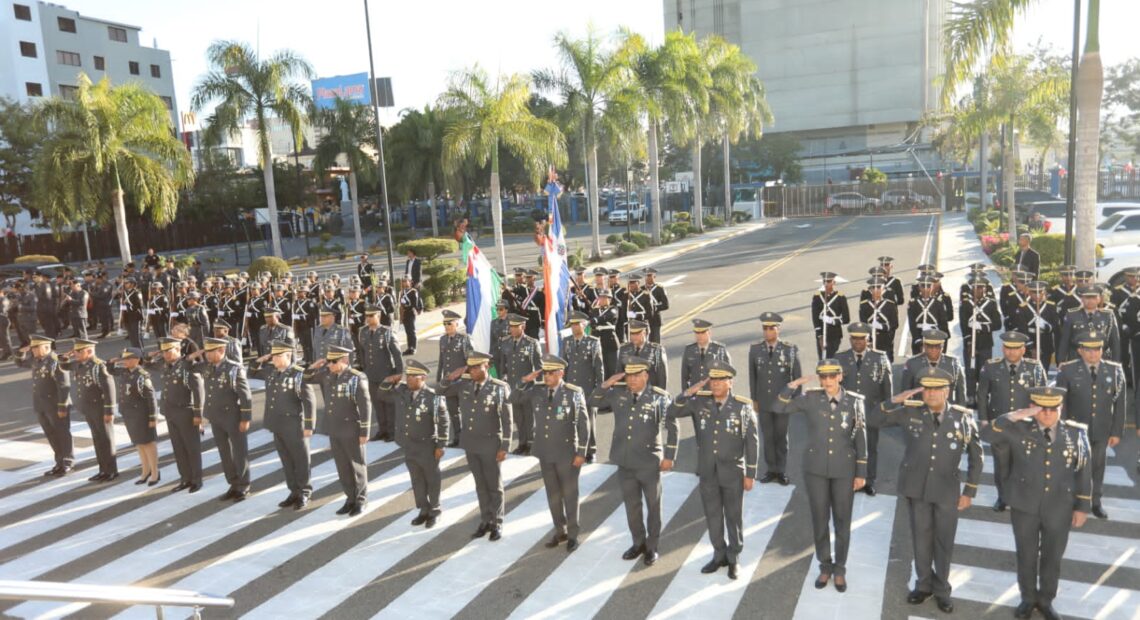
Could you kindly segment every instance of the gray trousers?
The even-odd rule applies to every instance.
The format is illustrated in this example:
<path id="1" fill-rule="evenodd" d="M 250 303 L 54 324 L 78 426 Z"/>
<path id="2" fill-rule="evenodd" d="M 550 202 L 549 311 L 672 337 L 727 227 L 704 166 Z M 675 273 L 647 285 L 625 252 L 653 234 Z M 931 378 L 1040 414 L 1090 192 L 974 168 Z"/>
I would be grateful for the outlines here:
<path id="1" fill-rule="evenodd" d="M 1011 456 L 1010 453 L 1010 445 L 1003 443 L 990 444 L 994 465 L 994 478 L 995 486 L 997 490 L 998 498 L 1004 501 L 1004 494 L 1003 489 L 1006 477 L 1008 476 Z"/>
<path id="2" fill-rule="evenodd" d="M 435 516 L 440 514 L 441 472 L 439 460 L 435 458 L 433 445 L 426 444 L 421 446 L 410 446 L 405 448 L 405 464 L 409 472 L 416 506 L 422 515 Z"/>
<path id="3" fill-rule="evenodd" d="M 777 414 L 771 411 L 759 411 L 758 418 L 763 437 L 763 451 L 768 473 L 783 473 L 786 469 L 788 446 L 788 426 L 790 416 Z"/>
<path id="4" fill-rule="evenodd" d="M 593 407 L 587 407 L 587 411 L 589 420 L 589 435 L 587 441 L 587 449 L 586 454 L 589 458 L 595 456 L 597 451 L 596 438 L 596 424 L 597 408 Z"/>
<path id="5" fill-rule="evenodd" d="M 549 507 L 553 521 L 555 534 L 564 535 L 572 539 L 577 538 L 579 533 L 579 475 L 582 468 L 573 466 L 570 461 L 541 461 L 540 466 Z"/>
<path id="6" fill-rule="evenodd" d="M 330 447 L 336 467 L 340 484 L 349 503 L 362 504 L 366 502 L 367 497 L 367 479 L 366 450 L 365 446 L 360 444 L 359 437 L 330 435 Z"/>
<path id="7" fill-rule="evenodd" d="M 948 578 L 958 519 L 957 503 L 951 502 L 943 504 L 926 502 L 919 498 L 907 498 L 913 546 L 915 569 L 917 576 L 915 590 L 932 593 L 940 597 L 950 597 L 951 587 Z"/>
<path id="8" fill-rule="evenodd" d="M 102 411 L 88 413 L 84 412 L 84 417 L 92 435 L 92 441 L 100 474 L 114 474 L 118 472 L 116 453 L 114 443 L 114 435 L 113 424 L 105 422 Z"/>
<path id="9" fill-rule="evenodd" d="M 12 350 L 9 333 L 10 325 L 10 321 L 7 315 L 0 313 L 0 357 L 7 357 L 12 354 Z"/>
<path id="10" fill-rule="evenodd" d="M 372 427 L 375 435 L 383 434 L 394 438 L 395 434 L 393 405 L 384 401 L 378 397 L 379 389 L 381 382 L 380 380 L 373 382 L 370 381 L 369 386 L 375 423 Z"/>
<path id="11" fill-rule="evenodd" d="M 192 408 L 171 408 L 162 412 L 166 420 L 172 448 L 180 478 L 180 482 L 191 485 L 201 485 L 202 478 L 201 434 L 199 428 L 193 424 L 194 412 Z"/>
<path id="12" fill-rule="evenodd" d="M 17 316 L 17 321 L 16 325 L 18 338 L 21 346 L 28 346 L 30 343 L 30 336 L 37 331 L 36 315 L 27 313 L 19 313 Z"/>
<path id="13" fill-rule="evenodd" d="M 880 428 L 876 427 L 865 426 L 868 458 L 866 484 L 872 484 L 875 480 L 877 475 L 878 455 L 877 453 L 880 435 Z"/>
<path id="14" fill-rule="evenodd" d="M 714 550 L 714 560 L 735 564 L 743 548 L 743 476 L 738 484 L 730 486 L 722 486 L 718 481 L 715 470 L 707 481 L 702 476 L 699 487 L 709 538 Z"/>
<path id="15" fill-rule="evenodd" d="M 533 418 L 533 409 L 528 401 L 520 400 L 517 402 L 512 403 L 513 417 L 514 425 L 517 431 L 518 441 L 519 445 L 530 444 L 533 438 L 533 431 L 534 427 Z"/>
<path id="16" fill-rule="evenodd" d="M 466 460 L 474 478 L 480 511 L 482 524 L 498 527 L 502 525 L 504 513 L 503 486 L 500 464 L 496 459 L 497 451 L 486 452 L 465 450 Z"/>
<path id="17" fill-rule="evenodd" d="M 211 421 L 211 426 L 225 476 L 227 482 L 233 490 L 241 492 L 249 491 L 250 483 L 248 444 L 248 434 L 238 431 L 238 423 L 228 424 Z"/>
<path id="18" fill-rule="evenodd" d="M 1066 547 L 1070 531 L 1072 511 L 1067 509 L 1052 510 L 1053 514 L 1044 516 L 1015 510 L 1010 511 L 1015 540 L 1018 571 L 1018 583 L 1022 601 L 1048 606 L 1056 596 L 1061 568 L 1062 557 Z"/>
<path id="19" fill-rule="evenodd" d="M 282 465 L 287 487 L 292 495 L 307 497 L 311 495 L 312 487 L 310 482 L 311 470 L 311 459 L 309 441 L 304 435 L 301 428 L 292 428 L 285 432 L 273 432 L 274 444 Z"/>
<path id="20" fill-rule="evenodd" d="M 1091 454 L 1092 500 L 1092 506 L 1100 506 L 1103 492 L 1103 483 L 1106 469 L 1107 449 L 1107 440 L 1090 441 Z"/>
<path id="21" fill-rule="evenodd" d="M 71 466 L 74 460 L 72 434 L 70 428 L 70 410 L 67 416 L 59 418 L 57 408 L 46 411 L 37 411 L 37 418 L 53 452 L 56 466 Z"/>
<path id="22" fill-rule="evenodd" d="M 812 522 L 816 556 L 819 563 L 820 572 L 832 574 L 836 576 L 844 576 L 850 540 L 851 519 L 854 495 L 853 486 L 853 478 L 831 478 L 805 473 L 805 479 Z M 831 527 L 833 523 L 835 534 L 835 552 L 833 561 L 831 545 Z"/>
<path id="23" fill-rule="evenodd" d="M 76 338 L 88 339 L 87 317 L 79 317 L 73 316 L 69 319 Z"/>
<path id="24" fill-rule="evenodd" d="M 37 318 L 45 334 L 52 338 L 58 337 L 58 323 L 56 314 L 49 310 L 43 310 L 37 309 Z"/>
<path id="25" fill-rule="evenodd" d="M 449 417 L 450 441 L 453 442 L 458 442 L 460 436 L 461 426 L 459 415 L 459 400 L 457 396 L 447 396 L 445 400 Z"/>
<path id="26" fill-rule="evenodd" d="M 619 467 L 618 474 L 627 515 L 627 519 L 634 545 L 644 544 L 646 551 L 651 553 L 657 550 L 662 523 L 661 516 L 661 499 L 662 491 L 660 470 L 656 467 L 640 469 Z M 647 518 L 642 511 L 643 497 L 648 510 Z"/>

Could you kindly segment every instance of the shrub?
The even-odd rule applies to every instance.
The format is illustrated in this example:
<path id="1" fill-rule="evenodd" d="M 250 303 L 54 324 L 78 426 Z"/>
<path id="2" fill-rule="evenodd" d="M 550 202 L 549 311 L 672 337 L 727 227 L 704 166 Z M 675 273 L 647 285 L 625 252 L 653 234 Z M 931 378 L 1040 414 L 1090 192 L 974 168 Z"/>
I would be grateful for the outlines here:
<path id="1" fill-rule="evenodd" d="M 444 303 L 457 295 L 459 290 L 465 283 L 466 276 L 458 271 L 458 269 L 453 269 L 429 279 L 425 280 L 423 286 L 439 303 Z"/>
<path id="2" fill-rule="evenodd" d="M 645 249 L 651 245 L 651 237 L 647 234 L 640 232 L 634 231 L 622 236 L 637 245 L 639 249 Z"/>
<path id="3" fill-rule="evenodd" d="M 689 222 L 691 219 L 691 214 L 688 212 L 681 211 L 683 212 L 674 212 L 674 219 L 680 222 Z"/>
<path id="4" fill-rule="evenodd" d="M 318 245 L 310 248 L 310 254 L 319 258 L 322 257 L 326 257 L 330 253 L 328 248 L 323 245 Z"/>
<path id="5" fill-rule="evenodd" d="M 568 255 L 567 260 L 568 267 L 571 269 L 575 269 L 586 264 L 587 260 L 586 251 L 583 246 L 579 246 L 574 249 L 573 253 Z"/>
<path id="6" fill-rule="evenodd" d="M 33 255 L 26 255 L 15 258 L 13 262 L 15 264 L 38 263 L 43 262 L 52 263 L 56 263 L 60 262 L 57 257 L 50 255 Z"/>
<path id="7" fill-rule="evenodd" d="M 617 245 L 616 254 L 620 256 L 624 256 L 638 252 L 640 248 L 634 243 L 627 241 L 622 241 Z"/>
<path id="8" fill-rule="evenodd" d="M 435 299 L 432 294 L 425 292 L 421 296 L 425 311 L 431 311 L 435 308 L 437 304 Z"/>
<path id="9" fill-rule="evenodd" d="M 1009 245 L 1005 245 L 995 250 L 990 256 L 991 259 L 996 265 L 1008 268 L 1012 268 L 1014 265 L 1015 249 Z"/>
<path id="10" fill-rule="evenodd" d="M 447 258 L 448 259 L 437 259 L 425 264 L 422 268 L 423 275 L 427 277 L 435 277 L 450 270 L 457 270 L 460 260 Z"/>
<path id="11" fill-rule="evenodd" d="M 331 240 L 333 235 L 328 232 L 322 232 L 320 235 L 320 239 L 322 244 L 326 244 Z"/>
<path id="12" fill-rule="evenodd" d="M 690 232 L 690 225 L 686 222 L 676 222 L 665 228 L 671 231 L 673 235 L 675 235 L 677 239 L 684 239 Z"/>
<path id="13" fill-rule="evenodd" d="M 734 211 L 732 214 L 732 221 L 738 224 L 747 221 L 751 220 L 753 214 L 742 211 Z"/>
<path id="14" fill-rule="evenodd" d="M 713 228 L 722 227 L 724 223 L 723 219 L 712 215 L 704 216 L 703 222 L 705 228 Z"/>
<path id="15" fill-rule="evenodd" d="M 415 251 L 416 256 L 420 257 L 429 262 L 442 255 L 458 251 L 458 244 L 454 239 L 448 238 L 425 238 L 401 242 L 397 247 L 397 251 L 401 254 L 405 254 L 409 250 Z"/>
<path id="16" fill-rule="evenodd" d="M 1060 234 L 1045 234 L 1034 236 L 1032 240 L 1032 246 L 1040 255 L 1040 262 L 1043 269 L 1049 266 L 1057 266 L 1062 264 L 1064 259 L 1064 233 Z"/>
<path id="17" fill-rule="evenodd" d="M 345 254 L 346 250 L 345 246 L 339 243 L 335 243 L 327 246 L 327 248 L 330 254 Z"/>
<path id="18" fill-rule="evenodd" d="M 273 278 L 280 278 L 286 272 L 290 270 L 289 264 L 284 259 L 274 256 L 262 256 L 255 259 L 249 266 L 247 270 L 254 278 L 264 272 L 269 272 Z"/>
<path id="19" fill-rule="evenodd" d="M 607 236 L 605 241 L 609 244 L 616 244 L 621 242 L 623 238 L 623 234 L 614 233 Z"/>
<path id="20" fill-rule="evenodd" d="M 660 240 L 662 245 L 669 243 L 674 239 L 674 233 L 672 229 L 668 227 L 663 227 L 661 231 Z"/>
<path id="21" fill-rule="evenodd" d="M 1008 246 L 1008 233 L 1003 233 L 996 235 L 982 235 L 980 238 L 983 251 L 988 255 L 992 255 L 995 251 L 1004 247 Z"/>

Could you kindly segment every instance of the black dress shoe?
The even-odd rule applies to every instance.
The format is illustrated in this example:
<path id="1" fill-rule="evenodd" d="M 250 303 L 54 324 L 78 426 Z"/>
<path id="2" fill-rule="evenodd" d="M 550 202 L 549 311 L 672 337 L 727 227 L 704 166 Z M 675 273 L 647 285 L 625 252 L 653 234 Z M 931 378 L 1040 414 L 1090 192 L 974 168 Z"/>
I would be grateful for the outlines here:
<path id="1" fill-rule="evenodd" d="M 476 531 L 472 534 L 472 538 L 480 538 L 484 536 L 489 529 L 488 525 L 482 522 L 478 527 Z"/>
<path id="2" fill-rule="evenodd" d="M 446 446 L 447 447 L 451 448 L 455 448 L 459 446 L 459 442 L 458 439 L 449 442 Z"/>
<path id="3" fill-rule="evenodd" d="M 436 525 L 437 521 L 437 515 L 429 515 L 427 519 L 424 524 L 425 528 L 430 529 Z"/>
<path id="4" fill-rule="evenodd" d="M 908 595 L 906 601 L 909 604 L 915 605 L 924 603 L 929 598 L 933 595 L 931 592 L 922 592 L 924 591 L 913 590 Z"/>
<path id="5" fill-rule="evenodd" d="M 247 489 L 242 491 L 235 491 L 233 498 L 234 503 L 243 501 L 248 498 L 251 494 L 250 490 Z"/>
<path id="6" fill-rule="evenodd" d="M 644 554 L 643 561 L 646 566 L 650 566 L 654 565 L 659 558 L 659 554 L 655 551 L 646 551 Z"/>
<path id="7" fill-rule="evenodd" d="M 110 482 L 116 480 L 121 475 L 117 472 L 113 472 L 106 475 L 103 481 L 106 482 Z"/>
<path id="8" fill-rule="evenodd" d="M 341 508 L 337 510 L 335 514 L 340 515 L 346 515 L 351 511 L 353 507 L 353 503 L 347 500 Z"/>
<path id="9" fill-rule="evenodd" d="M 147 478 L 144 477 L 139 479 L 134 482 L 135 485 L 143 485 L 147 483 Z"/>
<path id="10" fill-rule="evenodd" d="M 187 492 L 191 494 L 198 492 L 202 487 L 202 483 L 195 483 L 191 484 Z"/>
<path id="11" fill-rule="evenodd" d="M 1023 620 L 1031 618 L 1031 617 L 1036 604 L 1025 601 L 1022 601 L 1015 610 L 1014 617 Z"/>
<path id="12" fill-rule="evenodd" d="M 736 580 L 738 577 L 738 563 L 729 563 L 728 566 L 728 577 L 733 580 Z"/>
<path id="13" fill-rule="evenodd" d="M 587 455 L 585 458 L 585 463 L 589 464 L 593 464 L 595 461 L 595 455 Z"/>
<path id="14" fill-rule="evenodd" d="M 622 558 L 624 560 L 633 560 L 642 555 L 645 551 L 644 543 L 639 545 L 633 545 L 623 553 Z"/>
<path id="15" fill-rule="evenodd" d="M 1051 603 L 1044 605 L 1037 605 L 1037 609 L 1042 613 L 1043 617 L 1047 620 L 1061 620 L 1062 616 L 1054 609 Z"/>
<path id="16" fill-rule="evenodd" d="M 236 496 L 237 492 L 235 489 L 231 488 L 227 490 L 227 492 L 218 498 L 221 501 L 225 501 L 233 499 Z"/>
<path id="17" fill-rule="evenodd" d="M 296 500 L 293 505 L 294 509 L 298 511 L 305 509 L 309 505 L 310 501 L 309 496 L 305 495 L 300 495 Z"/>
<path id="18" fill-rule="evenodd" d="M 772 472 L 768 472 L 758 481 L 761 483 L 770 483 L 777 480 L 778 474 Z"/>
<path id="19" fill-rule="evenodd" d="M 572 552 L 576 550 L 579 546 L 579 541 L 575 538 L 568 539 L 566 548 L 567 552 Z"/>
<path id="20" fill-rule="evenodd" d="M 513 455 L 522 455 L 522 447 L 521 445 L 512 450 L 511 453 Z"/>
<path id="21" fill-rule="evenodd" d="M 170 492 L 176 492 L 184 490 L 190 487 L 190 483 L 186 482 L 180 482 L 179 484 L 172 488 Z"/>
<path id="22" fill-rule="evenodd" d="M 390 443 L 394 441 L 394 436 L 390 435 L 385 435 L 383 441 L 387 443 Z"/>
<path id="23" fill-rule="evenodd" d="M 411 526 L 421 526 L 427 521 L 428 517 L 427 513 L 419 513 L 411 522 Z"/>
<path id="24" fill-rule="evenodd" d="M 489 541 L 499 541 L 502 537 L 502 531 L 501 527 L 494 527 L 489 530 Z"/>
<path id="25" fill-rule="evenodd" d="M 383 435 L 380 433 L 375 433 L 370 439 L 371 442 L 380 441 L 383 439 Z"/>
<path id="26" fill-rule="evenodd" d="M 711 574 L 717 572 L 719 568 L 725 565 L 725 562 L 713 558 L 700 569 L 701 574 Z"/>
<path id="27" fill-rule="evenodd" d="M 862 489 L 865 494 L 872 497 L 876 496 L 876 491 L 873 484 L 867 483 Z"/>
<path id="28" fill-rule="evenodd" d="M 47 471 L 42 475 L 49 477 L 57 476 L 59 471 L 61 470 L 61 466 L 57 466 Z"/>
<path id="29" fill-rule="evenodd" d="M 531 449 L 529 444 L 525 444 L 520 447 L 522 456 L 523 455 L 530 455 L 530 453 Z"/>
<path id="30" fill-rule="evenodd" d="M 106 479 L 106 475 L 102 472 L 98 472 L 98 473 L 88 478 L 88 481 L 93 482 L 100 482 Z"/>
<path id="31" fill-rule="evenodd" d="M 355 517 L 361 515 L 363 510 L 365 503 L 354 503 L 351 509 L 348 513 L 348 517 Z"/>
<path id="32" fill-rule="evenodd" d="M 57 477 L 61 477 L 71 472 L 73 468 L 71 465 L 62 465 L 59 469 L 55 475 Z"/>
<path id="33" fill-rule="evenodd" d="M 160 475 L 154 479 L 147 482 L 147 485 L 152 487 L 155 486 L 160 483 L 161 479 Z"/>
<path id="34" fill-rule="evenodd" d="M 291 492 L 286 499 L 282 501 L 277 504 L 279 508 L 284 508 L 288 507 L 292 505 L 297 501 L 298 495 Z"/>
<path id="35" fill-rule="evenodd" d="M 1108 520 L 1108 516 L 1107 512 L 1099 505 L 1094 505 L 1091 511 L 1093 515 L 1100 519 Z"/>
<path id="36" fill-rule="evenodd" d="M 779 474 L 777 479 L 779 484 L 782 486 L 786 486 L 790 484 L 790 478 L 784 473 Z"/>
<path id="37" fill-rule="evenodd" d="M 831 577 L 831 573 L 825 572 L 821 572 L 814 584 L 815 589 L 822 589 L 826 587 Z"/>
<path id="38" fill-rule="evenodd" d="M 952 601 L 950 598 L 936 597 L 936 601 L 938 609 L 944 613 L 952 613 L 954 610 L 954 606 Z"/>
<path id="39" fill-rule="evenodd" d="M 561 543 L 561 538 L 559 535 L 555 535 L 543 545 L 547 548 L 554 548 L 558 547 Z"/>
<path id="40" fill-rule="evenodd" d="M 847 585 L 846 581 L 845 576 L 836 576 L 833 581 L 835 588 L 838 592 L 843 593 L 847 590 Z"/>
<path id="41" fill-rule="evenodd" d="M 999 498 L 995 502 L 992 507 L 994 512 L 1004 512 L 1007 508 L 1007 504 L 1003 500 Z"/>

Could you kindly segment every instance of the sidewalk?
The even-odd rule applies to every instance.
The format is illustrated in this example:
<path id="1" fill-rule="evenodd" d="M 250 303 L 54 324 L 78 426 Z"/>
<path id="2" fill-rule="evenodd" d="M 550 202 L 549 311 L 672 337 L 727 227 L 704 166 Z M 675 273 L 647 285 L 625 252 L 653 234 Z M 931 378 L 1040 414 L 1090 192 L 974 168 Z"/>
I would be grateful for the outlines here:
<path id="1" fill-rule="evenodd" d="M 1002 280 L 989 258 L 983 251 L 972 224 L 968 221 L 964 212 L 950 212 L 942 214 L 938 237 L 937 257 L 935 263 L 936 268 L 944 274 L 943 289 L 951 295 L 955 302 L 955 318 L 950 324 L 951 336 L 948 354 L 956 356 L 961 360 L 965 360 L 963 348 L 964 344 L 959 327 L 960 318 L 959 314 L 958 293 L 962 284 L 966 281 L 969 274 L 969 265 L 978 262 L 988 265 L 986 273 L 995 291 L 999 291 L 1002 285 Z M 1000 329 L 995 335 L 995 344 L 998 340 Z"/>

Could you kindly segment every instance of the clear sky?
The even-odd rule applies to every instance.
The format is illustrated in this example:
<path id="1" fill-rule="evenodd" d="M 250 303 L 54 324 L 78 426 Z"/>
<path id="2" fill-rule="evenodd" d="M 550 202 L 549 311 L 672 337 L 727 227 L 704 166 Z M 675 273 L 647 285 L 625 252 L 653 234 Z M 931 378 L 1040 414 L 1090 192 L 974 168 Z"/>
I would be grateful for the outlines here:
<path id="1" fill-rule="evenodd" d="M 624 25 L 658 43 L 663 37 L 663 5 L 661 0 L 373 0 L 370 5 L 377 76 L 391 76 L 397 109 L 432 103 L 444 87 L 449 72 L 478 63 L 492 73 L 524 72 L 557 63 L 551 42 L 559 30 L 581 36 L 591 23 L 600 32 L 610 34 Z M 291 47 L 310 61 L 320 77 L 368 71 L 363 0 L 198 0 L 190 3 L 167 0 L 55 0 L 84 14 L 142 27 L 141 42 L 171 51 L 175 84 L 181 109 L 187 109 L 192 85 L 207 68 L 203 51 L 213 39 L 236 39 L 251 42 L 265 53 Z M 1105 66 L 1140 55 L 1140 0 L 1101 0 L 1100 38 Z M 1041 39 L 1067 51 L 1071 45 L 1073 0 L 1041 0 L 1014 30 L 1020 47 Z M 384 122 L 396 120 L 393 110 Z"/>

